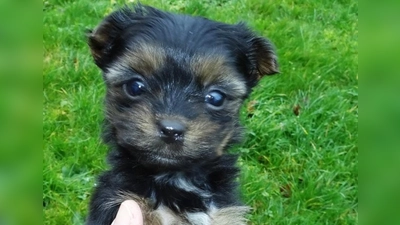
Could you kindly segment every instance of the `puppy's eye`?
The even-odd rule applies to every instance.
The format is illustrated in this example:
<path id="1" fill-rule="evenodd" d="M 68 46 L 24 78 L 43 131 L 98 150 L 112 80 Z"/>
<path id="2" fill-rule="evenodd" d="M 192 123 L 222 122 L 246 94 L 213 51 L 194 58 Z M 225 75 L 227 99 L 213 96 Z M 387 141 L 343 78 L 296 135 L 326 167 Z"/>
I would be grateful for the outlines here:
<path id="1" fill-rule="evenodd" d="M 222 106 L 226 97 L 226 95 L 219 91 L 215 90 L 210 92 L 205 96 L 205 102 L 213 106 L 218 107 Z"/>
<path id="2" fill-rule="evenodd" d="M 127 94 L 134 97 L 141 95 L 144 91 L 145 93 L 145 86 L 143 82 L 137 79 L 133 80 L 128 82 L 129 83 L 124 84 L 124 89 Z"/>

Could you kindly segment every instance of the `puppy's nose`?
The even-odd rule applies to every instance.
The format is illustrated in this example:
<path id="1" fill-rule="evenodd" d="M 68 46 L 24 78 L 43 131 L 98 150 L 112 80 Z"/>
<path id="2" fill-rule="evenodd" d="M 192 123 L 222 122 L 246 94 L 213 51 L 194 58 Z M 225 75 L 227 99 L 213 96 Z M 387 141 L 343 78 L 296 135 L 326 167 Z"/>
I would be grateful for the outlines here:
<path id="1" fill-rule="evenodd" d="M 159 130 L 160 136 L 166 143 L 181 142 L 183 141 L 185 130 L 186 129 L 184 125 L 178 121 L 172 120 L 161 120 L 159 123 Z"/>

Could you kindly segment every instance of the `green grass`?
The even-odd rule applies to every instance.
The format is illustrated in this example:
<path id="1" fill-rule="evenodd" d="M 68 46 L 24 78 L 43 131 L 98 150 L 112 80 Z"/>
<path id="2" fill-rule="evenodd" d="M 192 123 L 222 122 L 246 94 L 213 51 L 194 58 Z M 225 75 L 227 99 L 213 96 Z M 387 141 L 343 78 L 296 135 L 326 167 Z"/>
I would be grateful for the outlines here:
<path id="1" fill-rule="evenodd" d="M 176 0 L 142 0 L 143 4 L 148 4 L 171 11 L 205 16 L 212 19 L 232 23 L 242 20 L 261 34 L 269 37 L 277 47 L 281 75 L 263 78 L 242 111 L 243 122 L 247 129 L 246 142 L 231 151 L 240 152 L 241 156 L 239 163 L 242 169 L 242 189 L 244 201 L 254 209 L 250 216 L 250 224 L 358 224 L 358 40 L 358 3 L 354 0 L 291 0 L 275 1 L 253 0 L 196 0 L 192 1 Z M 99 138 L 102 118 L 102 100 L 104 92 L 100 71 L 94 65 L 85 42 L 85 29 L 92 28 L 107 14 L 124 3 L 119 1 L 53 0 L 44 2 L 44 24 L 43 31 L 44 53 L 43 65 L 44 99 L 43 121 L 44 149 L 43 178 L 43 215 L 45 224 L 82 224 L 86 215 L 88 202 L 96 176 L 107 167 L 104 160 L 107 150 Z M 300 108 L 298 116 L 293 112 L 295 107 Z"/>

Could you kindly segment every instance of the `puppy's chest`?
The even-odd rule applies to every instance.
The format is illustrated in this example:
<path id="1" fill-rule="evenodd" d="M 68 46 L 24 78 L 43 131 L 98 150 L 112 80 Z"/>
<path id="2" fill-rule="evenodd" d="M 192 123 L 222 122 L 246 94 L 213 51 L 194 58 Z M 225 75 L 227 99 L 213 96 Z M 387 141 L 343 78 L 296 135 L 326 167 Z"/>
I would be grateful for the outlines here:
<path id="1" fill-rule="evenodd" d="M 156 217 L 159 225 L 246 225 L 246 221 L 245 214 L 249 212 L 249 207 L 243 206 L 233 206 L 227 207 L 217 208 L 212 205 L 210 205 L 209 209 L 205 212 L 185 212 L 178 214 L 172 211 L 167 207 L 161 204 L 152 214 Z M 151 225 L 155 225 L 152 222 Z"/>
<path id="2" fill-rule="evenodd" d="M 154 213 L 162 225 L 210 225 L 212 224 L 212 220 L 211 216 L 216 210 L 215 208 L 211 208 L 206 212 L 184 212 L 180 214 L 178 214 L 174 212 L 170 209 L 164 205 L 160 205 L 154 212 Z"/>
<path id="3" fill-rule="evenodd" d="M 160 175 L 155 177 L 156 188 L 153 191 L 150 198 L 153 202 L 155 201 L 158 206 L 153 212 L 161 225 L 245 225 L 245 218 L 244 216 L 248 210 L 248 207 L 238 206 L 217 207 L 215 203 L 219 200 L 214 197 L 217 195 L 221 195 L 223 193 L 217 193 L 212 189 L 210 185 L 206 180 L 198 179 L 188 179 L 188 177 L 178 173 L 173 175 L 167 174 Z"/>
<path id="4" fill-rule="evenodd" d="M 151 200 L 156 202 L 158 206 L 154 212 L 162 225 L 212 225 L 212 216 L 217 210 L 214 204 L 212 191 L 206 180 L 196 179 L 190 179 L 182 173 L 177 173 L 175 174 L 164 174 L 155 176 L 154 179 L 156 185 L 151 195 Z"/>
<path id="5" fill-rule="evenodd" d="M 150 200 L 157 206 L 164 206 L 176 213 L 191 212 L 187 215 L 191 215 L 190 213 L 197 215 L 201 212 L 207 212 L 214 208 L 215 199 L 214 198 L 215 193 L 213 193 L 209 184 L 206 180 L 198 179 L 190 179 L 182 174 L 179 173 L 175 174 L 164 174 L 155 176 L 154 183 L 150 196 Z"/>

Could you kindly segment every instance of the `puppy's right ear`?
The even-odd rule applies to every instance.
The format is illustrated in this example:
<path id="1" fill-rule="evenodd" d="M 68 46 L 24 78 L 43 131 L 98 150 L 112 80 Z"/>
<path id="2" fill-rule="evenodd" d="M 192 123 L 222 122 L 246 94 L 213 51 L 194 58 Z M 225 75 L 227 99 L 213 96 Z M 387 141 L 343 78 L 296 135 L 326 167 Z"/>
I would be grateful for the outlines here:
<path id="1" fill-rule="evenodd" d="M 132 21 L 132 13 L 129 9 L 125 8 L 125 9 L 120 10 L 113 13 L 104 19 L 94 30 L 90 30 L 87 32 L 88 44 L 95 62 L 103 71 L 106 67 L 112 60 L 114 55 L 117 54 L 124 44 L 124 40 L 120 37 L 122 33 Z"/>

